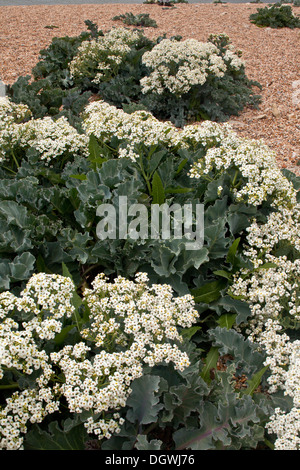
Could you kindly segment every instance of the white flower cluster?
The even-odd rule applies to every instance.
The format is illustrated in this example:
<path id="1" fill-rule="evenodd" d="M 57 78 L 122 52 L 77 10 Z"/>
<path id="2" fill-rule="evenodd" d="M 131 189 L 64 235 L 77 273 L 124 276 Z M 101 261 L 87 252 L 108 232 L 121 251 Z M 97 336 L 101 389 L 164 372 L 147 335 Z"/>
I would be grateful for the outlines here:
<path id="1" fill-rule="evenodd" d="M 61 331 L 63 319 L 71 317 L 74 310 L 72 303 L 73 289 L 73 284 L 70 279 L 57 275 L 50 275 L 42 273 L 33 275 L 27 284 L 26 288 L 21 293 L 20 298 L 8 292 L 4 292 L 0 294 L 0 315 L 1 323 L 0 327 L 1 349 L 0 378 L 2 378 L 4 371 L 3 367 L 12 368 L 16 368 L 26 374 L 31 374 L 34 369 L 43 368 L 47 359 L 43 351 L 40 352 L 35 341 L 36 335 L 39 339 L 46 340 L 53 339 L 57 333 Z M 12 312 L 23 312 L 28 316 L 28 320 L 22 323 L 22 328 L 12 317 Z"/>
<path id="2" fill-rule="evenodd" d="M 98 37 L 97 40 L 85 41 L 81 44 L 76 55 L 70 63 L 70 70 L 71 76 L 75 78 L 80 77 L 84 77 L 88 73 L 95 75 L 93 82 L 98 83 L 102 81 L 107 75 L 108 77 L 112 76 L 126 55 L 130 50 L 131 46 L 137 42 L 141 35 L 141 31 L 134 31 L 124 28 L 114 28 L 102 36 Z"/>
<path id="3" fill-rule="evenodd" d="M 244 296 L 251 307 L 253 318 L 249 321 L 247 330 L 246 332 L 251 340 L 262 342 L 261 335 L 266 326 L 266 322 L 270 320 L 283 321 L 284 318 L 294 324 L 300 321 L 300 308 L 298 296 L 299 290 L 300 266 L 300 260 L 298 259 L 293 262 L 288 260 L 284 256 L 279 258 L 271 257 L 272 262 L 276 267 L 263 268 L 258 268 L 252 273 L 245 270 L 236 274 L 232 290 L 235 295 Z"/>
<path id="4" fill-rule="evenodd" d="M 11 152 L 23 151 L 32 148 L 39 152 L 41 160 L 48 164 L 55 158 L 61 158 L 64 156 L 80 154 L 87 155 L 88 143 L 88 139 L 86 135 L 79 134 L 69 123 L 66 117 L 63 116 L 55 121 L 49 117 L 45 117 L 41 119 L 31 119 L 26 122 L 21 122 L 25 119 L 30 116 L 30 112 L 25 105 L 15 105 L 7 98 L 5 98 L 6 102 L 0 103 L 0 163 L 7 159 L 11 159 Z"/>
<path id="5" fill-rule="evenodd" d="M 52 413 L 58 410 L 58 405 L 53 398 L 51 392 L 43 390 L 29 389 L 13 393 L 11 397 L 6 400 L 6 407 L 3 409 L 0 408 L 0 449 L 7 450 L 23 450 L 23 438 L 22 434 L 26 434 L 28 423 L 41 423 L 47 414 Z M 48 405 L 48 400 L 50 404 L 50 408 L 47 409 Z"/>
<path id="6" fill-rule="evenodd" d="M 141 349 L 142 356 L 144 356 L 146 345 L 154 347 L 157 342 L 168 340 L 182 341 L 176 326 L 189 327 L 196 321 L 198 314 L 194 307 L 194 299 L 189 295 L 174 299 L 172 289 L 169 285 L 147 285 L 148 279 L 146 274 L 138 274 L 135 282 L 119 277 L 112 283 L 108 283 L 106 278 L 102 275 L 97 276 L 93 283 L 93 289 L 84 291 L 84 297 L 88 304 L 93 321 L 91 326 L 85 334 L 90 340 L 92 335 L 97 346 L 102 346 L 105 342 L 108 335 L 114 335 L 118 341 L 120 334 L 120 325 L 122 325 L 123 336 L 122 345 L 132 344 L 132 336 Z M 111 319 L 110 312 L 115 311 L 115 316 Z M 181 369 L 180 363 L 175 366 Z"/>
<path id="7" fill-rule="evenodd" d="M 293 398 L 293 406 L 289 413 L 285 412 L 279 408 L 276 408 L 274 414 L 267 425 L 269 432 L 276 434 L 277 438 L 275 444 L 275 450 L 300 450 L 300 368 L 300 341 L 294 341 L 291 345 L 291 350 L 289 360 L 289 367 L 286 373 L 285 390 L 285 394 Z"/>
<path id="8" fill-rule="evenodd" d="M 265 144 L 261 141 L 251 140 L 244 138 L 239 138 L 236 134 L 232 133 L 228 138 L 225 138 L 220 146 L 208 149 L 205 156 L 194 165 L 190 172 L 191 178 L 199 178 L 214 170 L 216 176 L 231 167 L 238 169 L 245 181 L 239 188 L 235 190 L 235 197 L 237 201 L 244 201 L 257 206 L 270 197 L 274 200 L 273 204 L 277 207 L 294 205 L 296 196 L 293 186 L 282 174 L 280 169 L 277 164 L 275 153 Z"/>
<path id="9" fill-rule="evenodd" d="M 300 204 L 296 204 L 290 208 L 280 207 L 280 210 L 273 212 L 269 215 L 265 224 L 258 224 L 255 219 L 247 230 L 247 243 L 249 247 L 244 253 L 253 261 L 256 267 L 264 262 L 259 255 L 260 251 L 264 253 L 264 257 L 269 260 L 273 250 L 280 241 L 285 242 L 293 246 L 298 251 L 300 251 L 300 241 L 299 237 L 300 229 Z"/>
<path id="10" fill-rule="evenodd" d="M 169 39 L 164 39 L 152 48 L 152 50 L 144 53 L 142 61 L 152 72 L 140 81 L 143 93 L 152 92 L 156 94 L 161 94 L 166 90 L 178 96 L 185 94 L 195 85 L 203 85 L 206 81 L 208 76 L 222 77 L 227 68 L 226 63 L 218 53 L 218 48 L 210 42 L 204 43 L 191 38 L 184 41 L 176 41 Z M 228 51 L 226 58 L 227 62 L 231 62 L 234 68 L 239 68 L 243 64 L 240 60 L 232 51 Z"/>
<path id="11" fill-rule="evenodd" d="M 299 235 L 300 231 L 300 206 L 295 201 L 295 194 L 288 192 L 290 196 L 289 204 L 283 205 L 282 193 L 279 193 L 279 201 L 275 202 L 277 209 L 268 216 L 266 223 L 259 225 L 255 219 L 248 229 L 247 243 L 244 247 L 243 254 L 251 260 L 254 267 L 254 271 L 243 269 L 236 274 L 232 288 L 232 293 L 242 297 L 249 303 L 252 315 L 245 326 L 245 331 L 251 341 L 258 342 L 266 354 L 266 363 L 271 373 L 268 378 L 269 393 L 274 393 L 278 390 L 283 390 L 285 394 L 293 397 L 293 408 L 289 413 L 276 409 L 267 426 L 269 432 L 277 434 L 275 449 L 282 450 L 300 450 L 300 404 L 299 341 L 293 341 L 283 330 L 288 326 L 298 326 L 300 319 L 299 287 L 300 273 L 300 259 L 291 260 L 285 255 L 276 255 L 276 249 L 281 243 L 299 253 L 300 247 Z"/>
<path id="12" fill-rule="evenodd" d="M 65 345 L 58 351 L 47 354 L 43 348 L 44 343 L 54 338 L 60 332 L 64 320 L 71 318 L 74 311 L 72 300 L 75 287 L 70 279 L 62 276 L 40 273 L 32 277 L 19 298 L 8 292 L 0 294 L 0 330 L 1 346 L 0 353 L 1 379 L 5 378 L 6 371 L 12 369 L 28 375 L 35 371 L 40 373 L 33 387 L 15 392 L 6 401 L 6 405 L 0 409 L 0 448 L 13 450 L 22 449 L 23 441 L 22 435 L 26 433 L 29 423 L 40 423 L 48 415 L 58 410 L 61 397 L 65 400 L 71 413 L 80 413 L 87 409 L 94 414 L 84 423 L 88 432 L 97 435 L 99 439 L 111 437 L 112 433 L 119 432 L 123 421 L 117 410 L 124 407 L 131 390 L 130 385 L 134 379 L 142 376 L 144 364 L 173 363 L 176 369 L 181 370 L 189 366 L 188 355 L 177 346 L 182 340 L 176 326 L 190 327 L 198 316 L 192 296 L 173 298 L 172 288 L 167 285 L 148 286 L 148 276 L 142 273 L 137 275 L 135 281 L 129 281 L 119 276 L 112 284 L 102 275 L 97 276 L 91 289 L 86 289 L 83 296 L 90 311 L 90 325 L 80 332 L 82 340 L 73 345 Z M 16 320 L 21 313 L 23 320 L 19 324 Z"/>
<path id="13" fill-rule="evenodd" d="M 40 155 L 40 159 L 45 161 L 47 163 L 51 162 L 54 158 L 58 158 L 67 155 L 73 155 L 80 154 L 87 155 L 88 140 L 86 136 L 78 133 L 76 129 L 70 125 L 66 117 L 63 116 L 56 120 L 49 117 L 45 117 L 41 119 L 34 119 L 23 125 L 22 134 L 20 141 L 21 148 L 26 148 L 28 147 L 36 149 Z"/>
<path id="14" fill-rule="evenodd" d="M 27 105 L 13 103 L 9 98 L 5 97 L 0 97 L 0 130 L 7 127 L 8 125 L 17 124 L 21 122 L 26 120 L 31 117 L 31 112 Z"/>
<path id="15" fill-rule="evenodd" d="M 236 136 L 231 129 L 229 125 L 225 124 L 221 125 L 210 121 L 205 121 L 198 125 L 194 124 L 188 125 L 181 129 L 177 129 L 169 122 L 162 122 L 157 119 L 148 111 L 137 111 L 131 114 L 126 113 L 122 110 L 110 105 L 102 100 L 91 102 L 82 113 L 83 123 L 83 129 L 88 136 L 93 135 L 101 141 L 108 143 L 115 135 L 121 142 L 118 152 L 118 158 L 126 157 L 130 158 L 134 161 L 138 158 L 137 147 L 141 144 L 148 146 L 155 145 L 159 143 L 169 148 L 199 148 L 200 145 L 205 149 L 220 145 L 223 140 L 229 136 Z"/>
<path id="16" fill-rule="evenodd" d="M 23 104 L 16 104 L 12 102 L 9 98 L 5 97 L 0 97 L 0 163 L 2 162 L 7 154 L 7 150 L 14 147 L 18 144 L 20 137 L 22 133 L 21 131 L 23 122 L 31 118 L 31 112 L 27 106 Z"/>
<path id="17" fill-rule="evenodd" d="M 175 127 L 170 123 L 164 123 L 153 117 L 151 113 L 144 111 L 137 111 L 131 114 L 125 113 L 124 111 L 112 106 L 101 100 L 93 102 L 86 107 L 83 114 L 83 129 L 87 135 L 92 135 L 104 142 L 110 142 L 113 136 L 117 137 L 121 142 L 120 148 L 118 150 L 118 158 L 126 157 L 131 158 L 134 162 L 138 157 L 135 147 L 142 144 L 151 146 L 160 143 L 164 144 L 168 146 L 172 143 L 172 138 L 176 135 L 177 131 Z"/>
<path id="18" fill-rule="evenodd" d="M 229 47 L 226 51 L 223 58 L 226 64 L 230 64 L 230 67 L 236 70 L 240 70 L 242 68 L 241 67 L 245 66 L 245 62 L 240 58 L 238 54 L 231 49 L 230 46 Z"/>
<path id="19" fill-rule="evenodd" d="M 0 340 L 1 344 L 0 355 L 0 379 L 4 378 L 6 370 L 16 370 L 25 375 L 30 375 L 35 371 L 40 371 L 40 375 L 36 381 L 36 387 L 14 392 L 11 397 L 6 400 L 6 406 L 0 409 L 0 449 L 16 450 L 22 448 L 22 434 L 27 433 L 27 423 L 40 423 L 47 414 L 52 413 L 58 409 L 59 404 L 54 392 L 49 385 L 49 381 L 54 374 L 49 358 L 44 349 L 40 347 L 41 341 L 51 339 L 61 331 L 63 317 L 71 317 L 74 308 L 71 303 L 74 287 L 70 279 L 61 276 L 39 273 L 30 279 L 25 290 L 17 297 L 8 292 L 0 293 Z M 28 316 L 28 320 L 20 324 L 14 320 L 13 315 L 18 316 L 19 311 Z"/>
<path id="20" fill-rule="evenodd" d="M 172 134 L 172 145 L 177 147 L 190 149 L 192 148 L 197 149 L 201 147 L 207 151 L 210 148 L 220 146 L 224 140 L 230 137 L 233 139 L 237 139 L 237 135 L 232 130 L 229 124 L 220 124 L 207 120 L 197 124 L 192 124 L 186 125 L 176 133 Z"/>

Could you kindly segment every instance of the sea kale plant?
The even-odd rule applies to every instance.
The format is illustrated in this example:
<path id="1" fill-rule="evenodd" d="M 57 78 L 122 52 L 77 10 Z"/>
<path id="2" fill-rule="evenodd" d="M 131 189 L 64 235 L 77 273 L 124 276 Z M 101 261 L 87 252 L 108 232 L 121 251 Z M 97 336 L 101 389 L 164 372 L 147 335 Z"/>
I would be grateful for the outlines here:
<path id="1" fill-rule="evenodd" d="M 121 21 L 126 25 L 139 26 L 148 27 L 152 27 L 156 28 L 158 26 L 157 25 L 156 21 L 151 18 L 149 14 L 143 13 L 135 15 L 131 12 L 127 12 L 127 13 L 113 17 L 112 19 L 115 21 Z"/>
<path id="2" fill-rule="evenodd" d="M 292 29 L 300 27 L 300 18 L 295 15 L 290 5 L 283 5 L 280 3 L 275 3 L 277 4 L 270 5 L 263 8 L 259 8 L 256 13 L 250 14 L 250 21 L 258 26 L 263 27 L 280 28 L 287 27 Z"/>
<path id="3" fill-rule="evenodd" d="M 257 83 L 248 80 L 245 74 L 245 65 L 241 58 L 241 51 L 234 51 L 227 34 L 211 35 L 206 43 L 191 39 L 183 41 L 176 38 L 164 39 L 143 55 L 142 61 L 148 68 L 149 72 L 141 80 L 142 91 L 145 97 L 142 101 L 155 116 L 164 119 L 169 119 L 180 127 L 189 120 L 210 119 L 220 121 L 226 121 L 230 115 L 236 115 L 247 105 L 257 106 L 259 102 L 259 97 L 253 94 L 252 86 L 261 86 Z"/>
<path id="4" fill-rule="evenodd" d="M 32 68 L 32 76 L 28 75 L 19 77 L 16 82 L 7 87 L 9 95 L 15 103 L 28 105 L 34 118 L 42 118 L 47 115 L 55 118 L 65 116 L 72 125 L 79 126 L 78 116 L 88 102 L 91 92 L 76 87 L 70 75 L 69 64 L 77 53 L 79 46 L 85 41 L 91 41 L 103 35 L 103 32 L 98 30 L 97 25 L 86 19 L 85 23 L 88 30 L 83 32 L 78 36 L 72 37 L 54 37 L 51 43 L 47 48 L 40 51 L 38 63 Z"/>
<path id="5" fill-rule="evenodd" d="M 88 103 L 70 120 L 67 115 L 34 114 L 29 103 L 17 102 L 7 96 L 0 103 L 0 448 L 6 449 L 180 450 L 211 450 L 300 449 L 299 402 L 299 297 L 300 257 L 299 178 L 291 172 L 277 168 L 275 154 L 262 142 L 239 137 L 228 124 L 209 121 L 177 127 L 171 122 L 160 120 L 145 108 L 126 113 L 121 102 L 116 106 L 100 98 Z M 208 47 L 214 73 L 221 74 L 223 53 L 237 73 L 241 69 L 240 60 L 228 47 L 224 36 Z M 178 211 L 189 206 L 188 218 L 193 231 L 178 234 Z M 152 214 L 168 214 L 167 225 L 151 231 Z M 127 224 L 111 224 L 124 214 L 120 201 L 126 200 Z M 111 58 L 121 69 L 123 57 L 119 48 Z M 93 36 L 84 47 L 94 47 L 99 31 L 92 27 Z M 203 225 L 198 225 L 198 207 L 203 208 Z M 139 43 L 140 32 L 125 33 Z M 96 70 L 92 73 L 108 73 L 104 68 Z M 164 85 L 169 84 L 170 75 L 166 73 Z M 203 238 L 196 240 L 202 226 Z M 53 64 L 53 76 L 60 77 Z M 112 213 L 115 218 L 108 220 L 106 213 Z"/>
<path id="6" fill-rule="evenodd" d="M 141 109 L 148 110 L 157 118 L 171 121 L 179 127 L 196 120 L 207 119 L 226 121 L 232 115 L 237 115 L 247 106 L 258 106 L 261 97 L 254 92 L 253 87 L 260 88 L 260 84 L 247 78 L 240 51 L 235 51 L 227 35 L 223 34 L 210 36 L 206 43 L 191 39 L 183 41 L 179 35 L 168 39 L 163 35 L 152 41 L 145 36 L 142 30 L 125 28 L 114 28 L 105 33 L 98 31 L 97 26 L 86 21 L 90 32 L 83 33 L 77 38 L 55 38 L 50 46 L 41 53 L 41 60 L 33 70 L 36 80 L 29 84 L 30 77 L 21 77 L 8 90 L 14 102 L 27 104 L 35 117 L 42 117 L 45 113 L 55 117 L 66 116 L 72 124 L 79 128 L 77 117 L 87 103 L 91 94 L 97 94 L 108 103 L 129 112 Z"/>
<path id="7" fill-rule="evenodd" d="M 129 84 L 127 88 L 121 87 L 124 91 L 121 101 L 114 87 L 114 79 L 119 86 L 124 74 L 121 65 L 121 59 L 118 59 L 119 68 L 99 59 L 94 49 L 101 52 L 104 46 L 101 38 L 94 45 L 90 52 L 90 47 L 86 42 L 88 50 L 81 50 L 71 63 L 71 74 L 91 77 L 92 81 L 99 84 L 99 94 L 107 101 L 114 105 L 136 103 L 142 106 L 160 119 L 169 119 L 178 126 L 182 126 L 189 120 L 201 119 L 206 118 L 223 121 L 233 114 L 237 114 L 247 105 L 257 106 L 259 102 L 259 97 L 253 93 L 252 87 L 258 83 L 248 80 L 245 74 L 245 66 L 240 57 L 241 53 L 233 50 L 228 37 L 223 34 L 210 37 L 207 43 L 203 43 L 193 39 L 182 41 L 180 37 L 167 38 L 163 37 L 143 49 L 139 57 L 139 63 L 135 58 L 135 67 L 140 75 L 133 74 L 136 80 L 129 93 Z M 133 52 L 129 53 L 129 46 L 126 39 L 126 46 L 122 45 L 122 54 L 126 64 L 132 63 Z M 90 70 L 86 70 L 81 61 L 91 64 L 95 61 Z M 104 67 L 108 72 L 95 73 Z M 104 54 L 111 56 L 109 47 Z M 135 33 L 140 35 L 140 41 L 143 36 L 141 32 Z M 114 34 L 113 30 L 104 37 Z M 133 32 L 132 41 L 136 40 Z M 113 79 L 113 83 L 107 81 Z"/>

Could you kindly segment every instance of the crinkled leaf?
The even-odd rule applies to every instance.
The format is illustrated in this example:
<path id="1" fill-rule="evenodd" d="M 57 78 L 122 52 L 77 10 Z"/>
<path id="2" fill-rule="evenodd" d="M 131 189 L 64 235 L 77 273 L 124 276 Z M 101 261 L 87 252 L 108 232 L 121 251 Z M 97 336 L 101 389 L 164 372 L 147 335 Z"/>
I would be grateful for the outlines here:
<path id="1" fill-rule="evenodd" d="M 220 403 L 216 405 L 209 401 L 205 402 L 202 413 L 200 417 L 200 424 L 199 428 L 183 428 L 175 432 L 173 436 L 177 450 L 189 449 L 194 450 L 231 449 L 240 449 L 244 441 L 249 442 L 249 436 L 252 436 L 252 443 L 257 443 L 262 437 L 262 429 L 257 430 L 257 427 L 252 424 L 259 422 L 256 410 L 257 408 L 249 395 L 242 398 L 236 398 L 233 393 L 224 403 Z"/>
<path id="2" fill-rule="evenodd" d="M 140 424 L 148 424 L 156 421 L 159 411 L 163 408 L 163 404 L 159 403 L 159 399 L 155 394 L 159 389 L 160 378 L 157 376 L 145 375 L 135 380 L 131 385 L 132 391 L 127 401 L 127 405 L 129 408 L 126 415 L 128 420 L 133 423 L 137 422 Z"/>
<path id="3" fill-rule="evenodd" d="M 24 252 L 22 255 L 15 257 L 10 266 L 11 277 L 16 281 L 17 280 L 28 280 L 33 271 L 35 263 L 35 258 L 32 254 L 28 252 Z"/>
<path id="4" fill-rule="evenodd" d="M 225 328 L 217 327 L 214 329 L 209 330 L 209 336 L 212 341 L 214 347 L 218 347 L 220 355 L 230 354 L 235 358 L 236 365 L 240 367 L 240 373 L 244 372 L 246 375 L 255 373 L 263 367 L 265 356 L 261 353 L 257 351 L 257 345 L 239 333 L 232 329 L 228 330 Z"/>
<path id="5" fill-rule="evenodd" d="M 147 437 L 148 436 L 139 434 L 137 437 L 135 447 L 139 450 L 159 450 L 161 449 L 162 441 L 155 439 L 153 439 L 150 441 L 147 440 Z"/>
<path id="6" fill-rule="evenodd" d="M 84 450 L 86 441 L 88 440 L 88 435 L 82 423 L 70 429 L 67 433 L 65 429 L 62 429 L 57 421 L 52 421 L 48 427 L 48 432 L 41 429 L 39 426 L 35 425 L 31 431 L 26 434 L 25 447 L 28 450 L 32 449 L 37 450 Z"/>

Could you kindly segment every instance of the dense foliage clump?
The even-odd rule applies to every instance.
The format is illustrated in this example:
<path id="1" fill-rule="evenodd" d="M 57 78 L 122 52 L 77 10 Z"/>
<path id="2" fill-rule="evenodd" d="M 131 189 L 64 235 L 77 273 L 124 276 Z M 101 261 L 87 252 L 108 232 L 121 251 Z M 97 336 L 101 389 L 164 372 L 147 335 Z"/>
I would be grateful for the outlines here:
<path id="1" fill-rule="evenodd" d="M 250 21 L 258 26 L 276 28 L 281 28 L 286 27 L 294 29 L 300 27 L 300 18 L 294 15 L 293 11 L 290 5 L 283 5 L 280 3 L 270 5 L 263 8 L 259 8 L 256 13 L 250 14 Z"/>
<path id="2" fill-rule="evenodd" d="M 143 13 L 135 15 L 131 12 L 127 12 L 127 13 L 120 15 L 118 15 L 112 18 L 115 21 L 121 20 L 125 25 L 139 26 L 148 27 L 157 27 L 157 25 L 156 21 L 151 18 L 150 19 L 150 14 Z"/>

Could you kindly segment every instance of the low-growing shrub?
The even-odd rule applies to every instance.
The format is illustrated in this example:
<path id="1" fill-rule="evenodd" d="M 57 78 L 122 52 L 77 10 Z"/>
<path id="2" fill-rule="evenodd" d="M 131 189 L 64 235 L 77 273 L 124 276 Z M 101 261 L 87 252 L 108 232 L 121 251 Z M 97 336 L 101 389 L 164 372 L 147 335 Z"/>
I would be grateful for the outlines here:
<path id="1" fill-rule="evenodd" d="M 283 5 L 280 3 L 261 8 L 259 8 L 256 13 L 250 14 L 250 21 L 258 26 L 276 28 L 281 28 L 286 27 L 294 29 L 300 27 L 300 19 L 294 15 L 292 8 L 288 5 Z"/>
<path id="2" fill-rule="evenodd" d="M 142 91 L 145 96 L 142 101 L 153 114 L 161 119 L 169 119 L 177 125 L 181 126 L 188 121 L 207 119 L 225 121 L 233 114 L 237 114 L 247 105 L 258 106 L 259 97 L 253 94 L 252 85 L 260 86 L 257 82 L 249 81 L 245 74 L 245 66 L 240 57 L 240 52 L 234 52 L 226 35 L 210 36 L 207 43 L 202 43 L 193 39 L 183 41 L 164 39 L 143 56 L 142 60 L 149 69 L 149 73 L 141 79 Z"/>
<path id="3" fill-rule="evenodd" d="M 81 34 L 78 38 L 55 38 L 48 49 L 41 51 L 40 60 L 33 70 L 34 81 L 29 76 L 21 77 L 12 85 L 8 87 L 8 94 L 14 102 L 27 104 L 35 118 L 42 118 L 46 115 L 56 118 L 65 117 L 80 132 L 79 114 L 87 104 L 92 94 L 97 94 L 108 103 L 128 111 L 146 109 L 159 119 L 169 120 L 179 127 L 196 120 L 211 119 L 224 122 L 232 115 L 237 115 L 247 106 L 259 107 L 260 96 L 255 94 L 253 87 L 261 88 L 260 84 L 247 78 L 240 51 L 235 51 L 226 35 L 222 34 L 209 37 L 206 43 L 193 40 L 182 41 L 180 35 L 167 39 L 164 35 L 152 41 L 144 35 L 143 31 L 124 28 L 114 28 L 105 34 L 93 23 L 86 21 L 89 31 Z M 170 58 L 166 63 L 164 54 L 168 54 Z"/>
<path id="4" fill-rule="evenodd" d="M 257 106 L 260 98 L 252 92 L 253 85 L 260 87 L 259 83 L 248 80 L 245 74 L 245 67 L 240 57 L 240 53 L 233 50 L 226 35 L 211 36 L 206 44 L 192 39 L 183 42 L 179 36 L 170 39 L 160 38 L 155 43 L 145 42 L 141 32 L 124 32 L 126 39 L 121 39 L 122 54 L 113 59 L 108 43 L 110 34 L 116 34 L 112 31 L 98 41 L 86 42 L 80 47 L 79 52 L 70 65 L 71 74 L 78 86 L 83 86 L 78 81 L 78 77 L 90 78 L 96 90 L 105 101 L 118 106 L 132 102 L 142 105 L 158 118 L 170 120 L 178 126 L 182 126 L 188 121 L 206 118 L 223 121 L 233 114 L 237 114 L 247 105 Z M 133 44 L 138 34 L 140 46 Z M 129 37 L 132 37 L 132 48 L 129 42 Z"/>
<path id="5" fill-rule="evenodd" d="M 157 27 L 157 23 L 154 19 L 150 18 L 150 14 L 143 13 L 135 15 L 131 12 L 127 12 L 127 13 L 113 17 L 112 19 L 115 21 L 121 21 L 126 25 L 138 26 L 149 27 Z"/>

